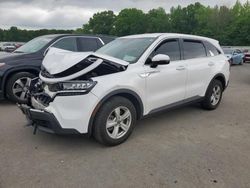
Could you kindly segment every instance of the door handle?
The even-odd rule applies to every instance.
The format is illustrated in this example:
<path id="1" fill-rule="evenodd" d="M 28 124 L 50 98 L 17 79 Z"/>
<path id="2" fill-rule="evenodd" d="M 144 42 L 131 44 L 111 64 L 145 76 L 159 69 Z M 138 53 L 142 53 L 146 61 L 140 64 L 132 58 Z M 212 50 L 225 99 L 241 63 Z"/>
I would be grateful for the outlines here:
<path id="1" fill-rule="evenodd" d="M 144 78 L 150 76 L 151 74 L 158 73 L 161 71 L 159 70 L 153 70 L 149 71 L 139 74 L 140 77 Z"/>
<path id="2" fill-rule="evenodd" d="M 210 62 L 209 61 L 208 66 L 214 66 L 215 65 L 214 62 Z"/>
<path id="3" fill-rule="evenodd" d="M 175 69 L 181 71 L 186 69 L 186 67 L 184 66 L 179 66 Z"/>

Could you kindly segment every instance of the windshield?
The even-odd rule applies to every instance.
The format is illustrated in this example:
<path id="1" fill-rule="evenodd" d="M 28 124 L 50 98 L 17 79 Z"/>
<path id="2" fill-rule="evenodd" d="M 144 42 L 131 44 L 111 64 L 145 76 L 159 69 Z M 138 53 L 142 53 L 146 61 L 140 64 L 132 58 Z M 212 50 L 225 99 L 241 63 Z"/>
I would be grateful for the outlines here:
<path id="1" fill-rule="evenodd" d="M 18 50 L 14 51 L 15 54 L 15 52 L 19 53 L 17 52 L 26 53 L 33 53 L 39 51 L 41 49 L 52 40 L 56 37 L 52 36 L 42 36 L 40 37 L 34 38 L 34 39 L 28 42 L 22 46 L 17 49 Z"/>
<path id="2" fill-rule="evenodd" d="M 148 47 L 152 44 L 155 39 L 156 38 L 119 38 L 109 43 L 98 50 L 95 52 L 107 55 L 126 61 L 130 63 L 135 63 L 141 56 Z"/>

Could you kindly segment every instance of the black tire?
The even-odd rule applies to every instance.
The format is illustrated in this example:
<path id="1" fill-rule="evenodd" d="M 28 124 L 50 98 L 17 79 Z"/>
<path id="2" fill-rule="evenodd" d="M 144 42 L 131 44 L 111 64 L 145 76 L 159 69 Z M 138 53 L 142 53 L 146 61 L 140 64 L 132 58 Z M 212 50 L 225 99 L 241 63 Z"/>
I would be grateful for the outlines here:
<path id="1" fill-rule="evenodd" d="M 118 96 L 114 97 L 113 97 L 104 103 L 100 108 L 95 117 L 94 124 L 94 136 L 97 141 L 102 144 L 109 146 L 113 146 L 118 145 L 124 142 L 131 134 L 133 130 L 136 123 L 136 117 L 137 117 L 135 108 L 131 101 L 123 97 Z M 122 137 L 118 138 L 115 139 L 110 136 L 107 129 L 106 128 L 106 124 L 108 120 L 108 119 L 114 111 L 116 109 L 120 107 L 123 107 L 130 111 L 131 122 L 129 127 L 127 131 Z M 114 127 L 113 132 L 115 128 L 116 127 Z M 118 130 L 120 129 L 119 127 Z"/>
<path id="2" fill-rule="evenodd" d="M 23 104 L 27 103 L 27 98 L 23 99 L 20 97 L 18 97 L 19 93 L 17 93 L 16 96 L 13 90 L 13 88 L 17 80 L 24 78 L 28 78 L 31 79 L 35 78 L 35 75 L 31 73 L 27 72 L 19 72 L 21 73 L 17 73 L 13 75 L 8 79 L 6 87 L 6 92 L 7 96 L 10 100 L 14 102 Z M 26 85 L 24 88 L 23 86 L 23 89 L 27 89 Z M 21 85 L 20 88 L 22 88 Z"/>
<path id="3" fill-rule="evenodd" d="M 219 105 L 221 101 L 223 92 L 223 87 L 221 81 L 214 79 L 216 80 L 213 80 L 210 84 L 208 88 L 204 99 L 201 104 L 204 109 L 208 110 L 212 110 L 216 109 Z M 213 94 L 214 90 L 214 88 L 216 88 L 219 87 L 220 89 L 220 95 L 217 99 L 218 102 L 216 104 L 212 102 L 212 99 L 211 98 Z"/>

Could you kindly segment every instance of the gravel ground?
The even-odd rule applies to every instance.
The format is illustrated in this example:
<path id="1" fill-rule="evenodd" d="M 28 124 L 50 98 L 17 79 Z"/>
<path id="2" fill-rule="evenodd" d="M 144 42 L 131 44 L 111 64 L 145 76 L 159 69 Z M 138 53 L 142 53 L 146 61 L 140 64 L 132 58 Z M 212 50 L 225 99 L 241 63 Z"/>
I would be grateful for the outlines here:
<path id="1" fill-rule="evenodd" d="M 220 107 L 214 111 L 205 111 L 195 105 L 164 112 L 142 120 L 138 124 L 129 140 L 123 144 L 116 147 L 105 147 L 100 145 L 93 140 L 82 136 L 58 136 L 40 132 L 34 136 L 31 128 L 25 126 L 25 119 L 16 106 L 5 101 L 0 102 L 0 188 L 19 187 L 108 187 L 144 187 L 165 187 L 204 188 L 208 187 L 219 188 L 250 188 L 250 84 L 250 63 L 245 65 L 232 67 L 230 84 L 225 93 Z"/>

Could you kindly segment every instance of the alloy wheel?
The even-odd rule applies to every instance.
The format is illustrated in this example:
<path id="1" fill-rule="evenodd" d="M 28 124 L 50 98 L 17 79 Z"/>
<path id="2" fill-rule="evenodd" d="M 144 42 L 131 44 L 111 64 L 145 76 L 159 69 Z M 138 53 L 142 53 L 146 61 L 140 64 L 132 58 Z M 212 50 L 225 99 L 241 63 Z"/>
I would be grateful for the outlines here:
<path id="1" fill-rule="evenodd" d="M 118 139 L 124 136 L 128 131 L 131 125 L 132 120 L 132 116 L 130 111 L 127 107 L 121 106 L 116 108 L 109 114 L 106 124 L 106 131 L 109 136 L 113 139 Z"/>
<path id="2" fill-rule="evenodd" d="M 22 101 L 28 100 L 27 99 L 27 95 L 28 89 L 31 79 L 32 78 L 26 77 L 22 77 L 15 81 L 12 87 L 12 91 L 14 96 L 18 99 Z"/>
<path id="3" fill-rule="evenodd" d="M 216 85 L 215 84 L 215 88 L 214 86 L 212 94 L 210 98 L 211 103 L 213 106 L 217 105 L 220 100 L 221 94 L 221 90 L 220 86 Z"/>

